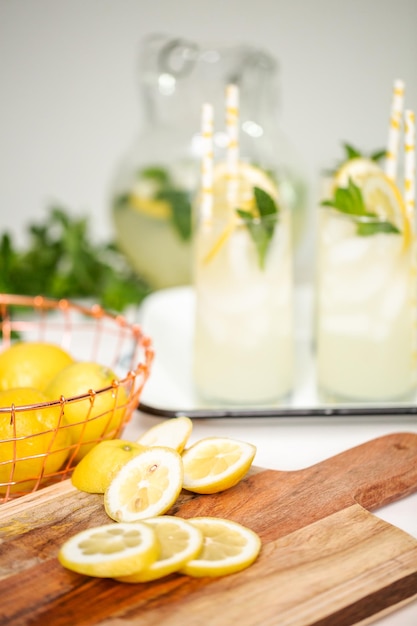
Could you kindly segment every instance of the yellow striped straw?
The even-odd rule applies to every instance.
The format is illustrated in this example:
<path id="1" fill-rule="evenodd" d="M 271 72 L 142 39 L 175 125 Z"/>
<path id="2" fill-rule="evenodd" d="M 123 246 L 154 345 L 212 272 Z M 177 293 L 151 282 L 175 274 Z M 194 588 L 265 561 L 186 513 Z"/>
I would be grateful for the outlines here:
<path id="1" fill-rule="evenodd" d="M 403 113 L 405 84 L 401 79 L 394 80 L 391 109 L 388 136 L 388 142 L 386 158 L 385 173 L 391 180 L 395 181 L 397 175 L 398 157 L 400 137 L 402 117 Z"/>
<path id="2" fill-rule="evenodd" d="M 414 111 L 406 110 L 404 115 L 405 119 L 405 130 L 404 147 L 405 151 L 404 162 L 404 198 L 408 214 L 409 214 L 412 223 L 414 226 L 415 212 L 415 186 L 416 164 L 415 128 L 415 116 Z"/>
<path id="3" fill-rule="evenodd" d="M 233 84 L 226 85 L 226 128 L 228 139 L 227 159 L 228 185 L 227 189 L 228 201 L 231 206 L 235 205 L 237 201 L 238 183 L 239 146 L 239 91 L 237 86 Z"/>
<path id="4" fill-rule="evenodd" d="M 212 215 L 213 199 L 213 131 L 214 121 L 213 106 L 208 103 L 204 103 L 202 107 L 202 117 L 201 121 L 202 127 L 202 149 L 201 172 L 201 193 L 200 216 L 203 222 L 206 223 L 210 220 Z"/>

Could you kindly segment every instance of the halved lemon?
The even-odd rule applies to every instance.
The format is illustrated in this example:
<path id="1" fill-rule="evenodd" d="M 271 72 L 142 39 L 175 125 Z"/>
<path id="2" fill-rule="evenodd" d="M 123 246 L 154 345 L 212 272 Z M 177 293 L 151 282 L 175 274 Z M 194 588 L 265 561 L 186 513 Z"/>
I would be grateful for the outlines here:
<path id="1" fill-rule="evenodd" d="M 160 553 L 157 559 L 147 568 L 130 575 L 118 577 L 119 581 L 132 583 L 139 582 L 144 582 L 157 579 L 175 572 L 179 570 L 189 561 L 197 557 L 201 551 L 203 546 L 203 535 L 200 529 L 195 525 L 179 517 L 165 515 L 162 516 L 146 519 L 144 523 L 151 525 L 155 532 L 160 546 Z"/>
<path id="2" fill-rule="evenodd" d="M 160 550 L 156 534 L 152 526 L 143 523 L 127 524 L 118 524 L 113 523 L 87 529 L 73 536 L 63 544 L 58 553 L 58 560 L 66 568 L 84 575 L 99 577 L 115 577 L 132 573 L 141 569 L 149 567 L 158 557 Z"/>
<path id="3" fill-rule="evenodd" d="M 256 447 L 249 443 L 225 437 L 211 437 L 199 440 L 183 452 L 182 459 L 184 470 L 183 487 L 189 491 L 204 494 L 216 493 L 227 489 L 237 484 L 249 470 L 256 453 Z"/>
<path id="4" fill-rule="evenodd" d="M 348 187 L 349 179 L 351 179 L 355 185 L 361 188 L 364 182 L 369 175 L 383 173 L 381 167 L 372 159 L 365 157 L 355 157 L 355 158 L 345 161 L 335 174 L 333 180 L 333 191 L 339 187 L 345 188 Z"/>
<path id="5" fill-rule="evenodd" d="M 171 448 L 154 446 L 146 449 L 126 463 L 119 471 L 111 482 L 104 495 L 104 504 L 107 514 L 113 519 L 120 522 L 131 522 L 163 514 L 173 505 L 182 489 L 183 479 L 183 466 L 180 454 Z"/>
<path id="6" fill-rule="evenodd" d="M 175 449 L 179 454 L 183 451 L 192 431 L 193 424 L 191 419 L 185 416 L 180 416 L 176 418 L 172 418 L 155 425 L 146 431 L 137 439 L 137 443 L 146 446 L 163 446 Z"/>
<path id="7" fill-rule="evenodd" d="M 405 247 L 410 243 L 412 236 L 412 228 L 411 223 L 402 194 L 397 185 L 382 172 L 374 174 L 369 174 L 363 182 L 362 193 L 367 210 L 372 212 L 395 225 L 403 234 Z"/>
<path id="8" fill-rule="evenodd" d="M 252 530 L 233 521 L 226 519 L 211 517 L 198 517 L 187 520 L 203 533 L 203 547 L 198 557 L 189 561 L 181 568 L 181 572 L 190 576 L 197 577 L 209 576 L 213 577 L 225 575 L 240 571 L 250 566 L 258 557 L 261 547 L 260 537 Z"/>

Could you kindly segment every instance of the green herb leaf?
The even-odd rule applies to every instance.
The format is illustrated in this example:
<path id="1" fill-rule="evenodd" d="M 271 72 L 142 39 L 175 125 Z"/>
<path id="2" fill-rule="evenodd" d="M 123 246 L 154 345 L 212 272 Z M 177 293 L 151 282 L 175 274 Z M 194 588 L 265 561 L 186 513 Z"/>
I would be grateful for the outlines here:
<path id="1" fill-rule="evenodd" d="M 180 236 L 182 240 L 186 241 L 190 239 L 192 226 L 191 211 L 191 204 L 189 196 L 187 192 L 172 188 L 168 189 L 161 190 L 156 196 L 158 200 L 165 200 L 170 204 L 172 212 L 171 214 L 172 222 L 177 232 Z"/>
<path id="2" fill-rule="evenodd" d="M 256 246 L 260 268 L 264 270 L 268 249 L 274 233 L 275 226 L 278 216 L 278 207 L 274 200 L 269 194 L 259 187 L 253 187 L 255 201 L 258 212 L 258 216 L 254 215 L 246 210 L 236 209 L 237 213 L 244 222 Z"/>
<path id="3" fill-rule="evenodd" d="M 349 178 L 348 188 L 337 188 L 333 199 L 322 201 L 321 205 L 331 207 L 341 212 L 349 215 L 361 217 L 378 218 L 376 213 L 368 211 L 365 205 L 361 189 Z M 383 221 L 376 219 L 375 221 L 365 222 L 357 222 L 357 234 L 361 236 L 367 236 L 379 233 L 400 233 L 397 227 L 388 221 Z"/>
<path id="4" fill-rule="evenodd" d="M 368 236 L 373 235 L 377 233 L 387 233 L 400 234 L 400 230 L 396 226 L 391 223 L 387 221 L 383 222 L 379 221 L 377 222 L 361 222 L 357 223 L 357 234 L 361 236 Z"/>
<path id="5" fill-rule="evenodd" d="M 3 233 L 0 240 L 0 287 L 3 292 L 27 295 L 42 295 L 54 298 L 68 298 L 73 299 L 86 298 L 93 299 L 104 307 L 116 311 L 121 311 L 130 304 L 139 304 L 150 290 L 147 284 L 136 276 L 123 255 L 112 242 L 103 244 L 95 244 L 88 233 L 88 218 L 72 218 L 62 207 L 52 207 L 44 222 L 28 225 L 29 245 L 23 250 L 17 250 L 9 233 Z"/>

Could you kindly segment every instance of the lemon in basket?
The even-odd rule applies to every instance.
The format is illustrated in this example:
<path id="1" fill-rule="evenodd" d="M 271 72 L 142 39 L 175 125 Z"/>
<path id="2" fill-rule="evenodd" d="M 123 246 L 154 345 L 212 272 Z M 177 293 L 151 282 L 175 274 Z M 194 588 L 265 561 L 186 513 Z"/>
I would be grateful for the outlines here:
<path id="1" fill-rule="evenodd" d="M 65 420 L 70 424 L 69 430 L 73 444 L 78 444 L 79 448 L 75 450 L 75 462 L 81 460 L 93 446 L 103 439 L 112 439 L 118 436 L 123 425 L 127 407 L 128 395 L 125 387 L 117 385 L 117 378 L 115 374 L 110 368 L 94 362 L 87 362 L 79 361 L 71 364 L 60 371 L 47 387 L 45 392 L 51 399 L 56 400 L 62 398 L 66 400 L 86 396 L 63 404 Z"/>
<path id="2" fill-rule="evenodd" d="M 57 373 L 65 367 L 74 361 L 71 355 L 59 346 L 54 344 L 41 342 L 25 342 L 21 341 L 14 344 L 4 350 L 0 355 L 0 390 L 21 387 L 30 387 L 43 390 Z"/>
<path id="3" fill-rule="evenodd" d="M 30 388 L 17 388 L 0 391 L 0 407 L 10 409 L 0 413 L 0 493 L 6 493 L 9 484 L 11 493 L 30 491 L 36 484 L 39 477 L 43 479 L 60 469 L 69 454 L 70 436 L 67 428 L 60 426 L 60 407 L 36 406 L 49 401 L 48 397 L 41 391 Z M 34 407 L 29 410 L 20 410 L 25 406 Z"/>

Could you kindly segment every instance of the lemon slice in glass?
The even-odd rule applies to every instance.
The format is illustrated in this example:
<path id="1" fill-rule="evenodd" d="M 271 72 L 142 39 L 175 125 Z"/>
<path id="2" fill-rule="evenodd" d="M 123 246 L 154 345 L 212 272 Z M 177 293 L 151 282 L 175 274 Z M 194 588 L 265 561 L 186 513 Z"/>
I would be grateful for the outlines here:
<path id="1" fill-rule="evenodd" d="M 158 557 L 160 550 L 156 534 L 151 526 L 140 522 L 133 524 L 113 523 L 87 529 L 73 536 L 63 544 L 58 553 L 58 560 L 66 568 L 84 575 L 99 577 L 113 577 L 130 574 L 140 569 L 149 567 Z"/>
<path id="2" fill-rule="evenodd" d="M 144 523 L 151 525 L 155 532 L 160 546 L 160 553 L 157 560 L 148 567 L 128 576 L 117 577 L 119 581 L 133 583 L 154 580 L 178 571 L 189 561 L 197 557 L 201 551 L 203 544 L 203 535 L 201 531 L 198 527 L 179 517 L 165 515 L 149 519 L 146 519 Z"/>
<path id="3" fill-rule="evenodd" d="M 258 167 L 245 162 L 239 162 L 238 166 L 237 181 L 237 192 L 235 204 L 231 207 L 228 197 L 228 187 L 230 178 L 227 163 L 222 162 L 217 164 L 214 168 L 213 175 L 213 219 L 222 218 L 227 220 L 225 227 L 209 251 L 204 258 L 205 263 L 209 262 L 214 258 L 225 243 L 229 238 L 240 221 L 236 213 L 237 208 L 256 214 L 256 206 L 254 194 L 254 187 L 258 187 L 262 189 L 272 197 L 276 202 L 278 198 L 278 187 L 268 173 Z"/>
<path id="4" fill-rule="evenodd" d="M 184 472 L 183 487 L 189 491 L 204 494 L 214 493 L 225 490 L 237 484 L 249 470 L 256 453 L 256 447 L 251 444 L 230 438 L 218 437 L 212 437 L 199 440 L 183 452 L 182 457 Z"/>
<path id="5" fill-rule="evenodd" d="M 113 519 L 120 522 L 130 522 L 156 516 L 165 513 L 174 503 L 182 489 L 183 477 L 183 466 L 180 454 L 171 448 L 154 446 L 146 449 L 126 463 L 119 471 L 111 482 L 104 495 L 104 504 L 107 514 Z"/>
<path id="6" fill-rule="evenodd" d="M 230 207 L 227 200 L 228 196 L 229 175 L 227 162 L 221 162 L 214 167 L 213 174 L 213 213 L 223 216 L 229 212 L 231 207 L 233 213 L 236 208 L 240 208 L 250 212 L 255 212 L 255 203 L 253 189 L 255 187 L 261 188 L 276 200 L 278 197 L 278 190 L 277 186 L 269 174 L 260 168 L 251 164 L 244 162 L 239 162 L 237 173 L 237 206 Z"/>
<path id="7" fill-rule="evenodd" d="M 176 418 L 172 418 L 157 424 L 146 431 L 137 439 L 137 443 L 146 446 L 163 446 L 175 449 L 179 454 L 183 451 L 192 431 L 192 420 L 185 416 L 180 416 Z"/>
<path id="8" fill-rule="evenodd" d="M 211 517 L 198 517 L 187 520 L 203 532 L 203 547 L 198 557 L 187 562 L 180 570 L 183 574 L 195 577 L 201 577 L 208 576 L 213 577 L 226 575 L 240 571 L 250 566 L 258 557 L 261 547 L 260 537 L 252 530 L 233 521 L 226 519 Z"/>
<path id="9" fill-rule="evenodd" d="M 402 232 L 404 240 L 404 246 L 408 246 L 412 238 L 412 228 L 403 197 L 400 190 L 394 182 L 386 176 L 383 172 L 375 173 L 367 176 L 363 183 L 362 190 L 363 197 L 367 210 L 392 223 Z"/>
<path id="10" fill-rule="evenodd" d="M 343 163 L 334 176 L 333 181 L 333 189 L 340 187 L 344 188 L 348 187 L 349 179 L 351 179 L 355 185 L 361 188 L 365 180 L 369 175 L 383 173 L 381 168 L 374 160 L 364 157 L 356 157 Z"/>

